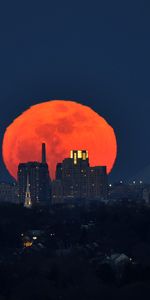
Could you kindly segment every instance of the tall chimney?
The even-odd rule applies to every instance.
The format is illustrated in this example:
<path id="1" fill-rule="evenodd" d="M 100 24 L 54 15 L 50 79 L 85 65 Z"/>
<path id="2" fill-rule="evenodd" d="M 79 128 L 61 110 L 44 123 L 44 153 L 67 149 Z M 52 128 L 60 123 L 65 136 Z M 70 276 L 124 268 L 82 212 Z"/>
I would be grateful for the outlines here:
<path id="1" fill-rule="evenodd" d="M 46 163 L 46 144 L 44 143 L 42 143 L 42 163 Z"/>

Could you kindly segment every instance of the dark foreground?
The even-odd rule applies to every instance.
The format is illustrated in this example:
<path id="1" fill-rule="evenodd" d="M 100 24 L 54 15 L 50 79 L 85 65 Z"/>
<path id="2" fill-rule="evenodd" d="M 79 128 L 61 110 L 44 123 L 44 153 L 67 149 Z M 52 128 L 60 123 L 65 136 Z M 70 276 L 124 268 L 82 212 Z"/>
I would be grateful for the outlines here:
<path id="1" fill-rule="evenodd" d="M 120 204 L 93 206 L 87 208 L 83 207 L 67 207 L 59 206 L 50 210 L 42 209 L 28 210 L 18 206 L 5 204 L 0 206 L 0 299 L 15 300 L 34 299 L 47 300 L 64 299 L 68 300 L 81 299 L 85 300 L 106 299 L 150 299 L 150 208 L 141 205 L 129 204 Z"/>

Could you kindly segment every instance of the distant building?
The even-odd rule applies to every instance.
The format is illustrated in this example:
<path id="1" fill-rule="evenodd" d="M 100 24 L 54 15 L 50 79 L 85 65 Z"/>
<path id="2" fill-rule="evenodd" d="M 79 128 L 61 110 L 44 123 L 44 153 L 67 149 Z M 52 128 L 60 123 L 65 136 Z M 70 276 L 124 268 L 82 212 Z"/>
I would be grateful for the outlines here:
<path id="1" fill-rule="evenodd" d="M 24 203 L 25 204 L 26 195 L 27 191 L 27 176 L 29 176 L 30 192 L 30 196 L 32 200 L 32 204 L 33 206 L 37 204 L 49 204 L 50 202 L 50 187 L 51 185 L 49 173 L 48 166 L 46 162 L 46 153 L 45 144 L 42 144 L 42 162 L 36 162 L 20 163 L 18 167 L 18 189 L 19 199 L 20 203 Z"/>
<path id="2" fill-rule="evenodd" d="M 132 183 L 125 183 L 121 181 L 118 183 L 116 183 L 112 185 L 109 185 L 109 199 L 123 201 L 134 201 L 132 200 L 139 201 L 140 201 L 145 198 L 143 198 L 143 184 L 139 183 L 138 184 Z"/>
<path id="3" fill-rule="evenodd" d="M 57 180 L 52 181 L 52 185 L 51 192 L 52 190 L 51 197 L 52 204 L 58 204 L 63 203 L 63 189 L 62 182 L 63 181 L 59 180 L 55 179 Z"/>
<path id="4" fill-rule="evenodd" d="M 56 182 L 54 181 L 53 183 L 55 191 L 54 196 L 55 199 L 57 192 L 57 185 L 59 190 L 58 195 L 60 192 L 60 183 L 57 182 L 58 179 L 62 185 L 63 197 L 64 201 L 74 199 L 90 199 L 88 200 L 97 199 L 107 199 L 107 178 L 106 167 L 104 166 L 90 167 L 89 165 L 88 150 L 72 150 L 70 153 L 70 158 L 65 158 L 62 163 L 57 164 L 56 169 Z"/>
<path id="5" fill-rule="evenodd" d="M 87 174 L 89 166 L 88 152 L 85 150 L 72 150 L 70 154 L 70 158 L 67 158 L 63 160 L 62 165 L 62 176 L 63 192 L 64 198 L 86 198 L 87 196 Z"/>
<path id="6" fill-rule="evenodd" d="M 99 199 L 99 198 L 103 199 L 107 199 L 108 193 L 108 181 L 107 177 L 106 166 L 97 166 L 95 167 L 90 167 L 88 171 L 88 198 L 91 199 Z"/>
<path id="7" fill-rule="evenodd" d="M 14 203 L 18 203 L 18 192 L 17 185 L 15 183 L 11 184 L 5 183 L 0 183 L 0 202 L 7 202 Z"/>

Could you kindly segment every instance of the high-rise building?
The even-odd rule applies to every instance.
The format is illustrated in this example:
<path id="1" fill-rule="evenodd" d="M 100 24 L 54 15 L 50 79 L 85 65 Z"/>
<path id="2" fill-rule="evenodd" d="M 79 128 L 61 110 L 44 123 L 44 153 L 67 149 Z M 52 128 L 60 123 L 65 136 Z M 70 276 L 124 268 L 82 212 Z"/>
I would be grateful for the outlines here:
<path id="1" fill-rule="evenodd" d="M 107 177 L 106 166 L 96 166 L 94 167 L 90 167 L 88 171 L 88 175 L 87 194 L 88 199 L 107 199 L 108 193 L 108 181 Z"/>
<path id="2" fill-rule="evenodd" d="M 49 204 L 50 202 L 50 193 L 51 183 L 49 173 L 48 166 L 46 162 L 46 149 L 44 144 L 42 144 L 42 162 L 34 162 L 20 163 L 18 167 L 18 187 L 19 201 L 22 203 L 26 202 L 25 201 L 27 185 L 27 176 L 29 176 L 30 191 L 30 195 L 32 200 L 32 204 L 33 206 L 39 203 L 40 204 Z"/>
<path id="3" fill-rule="evenodd" d="M 87 178 L 86 180 L 87 175 L 87 171 L 89 167 L 88 151 L 84 150 L 72 150 L 70 153 L 70 158 L 67 158 L 63 160 L 62 167 L 62 176 L 63 190 L 64 198 L 86 198 L 87 194 Z"/>
<path id="4" fill-rule="evenodd" d="M 56 171 L 56 179 L 62 182 L 63 196 L 64 200 L 73 199 L 101 199 L 107 199 L 107 188 L 108 184 L 107 181 L 107 177 L 106 166 L 100 166 L 90 167 L 89 164 L 88 152 L 85 150 L 72 150 L 70 153 L 70 158 L 65 158 L 62 163 L 57 164 Z M 57 194 L 57 186 L 60 192 L 60 186 L 54 183 L 55 190 L 54 197 L 55 198 Z"/>

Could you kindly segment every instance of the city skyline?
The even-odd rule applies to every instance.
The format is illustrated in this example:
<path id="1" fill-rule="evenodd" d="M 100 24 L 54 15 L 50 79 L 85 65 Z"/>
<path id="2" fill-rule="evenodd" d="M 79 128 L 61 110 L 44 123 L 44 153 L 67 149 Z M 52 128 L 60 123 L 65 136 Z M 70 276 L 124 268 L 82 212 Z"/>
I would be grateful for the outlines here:
<path id="1" fill-rule="evenodd" d="M 140 177 L 138 178 L 140 179 L 135 180 L 136 175 L 128 180 L 122 180 L 123 176 L 123 175 L 119 177 L 114 180 L 111 180 L 111 172 L 108 177 L 109 179 L 110 177 L 110 186 L 114 183 L 127 183 L 134 184 L 149 183 L 148 181 L 144 181 L 141 175 Z M 9 176 L 6 181 L 2 179 L 1 182 L 2 183 L 13 183 L 17 182 L 17 179 L 16 179 L 12 176 L 9 173 Z M 30 160 L 27 162 L 21 162 L 18 164 L 35 163 L 40 163 L 40 160 Z M 53 180 L 57 179 L 57 174 L 56 176 L 57 170 L 57 165 L 61 165 L 61 162 L 58 160 L 55 167 L 55 178 L 54 176 Z M 70 158 L 71 156 L 72 151 L 82 151 L 81 149 L 75 150 L 70 149 L 70 151 L 68 153 L 68 158 L 70 153 Z M 42 144 L 42 149 L 44 145 L 45 148 L 46 147 L 46 143 L 44 141 Z M 42 158 L 46 159 L 46 156 L 42 154 Z M 97 165 L 93 165 L 90 167 L 94 167 Z M 49 166 L 49 173 L 51 173 L 50 170 Z M 89 151 L 85 150 L 86 151 L 88 152 Z M 51 179 L 51 174 L 50 177 Z M 65 160 L 65 157 L 64 158 Z"/>
<path id="2" fill-rule="evenodd" d="M 41 153 L 41 162 L 33 161 L 34 162 L 19 163 L 18 168 L 17 182 L 18 190 L 18 203 L 23 204 L 27 208 L 31 208 L 37 205 L 47 205 L 65 203 L 71 203 L 72 200 L 76 202 L 81 202 L 81 204 L 83 200 L 96 201 L 107 200 L 108 194 L 108 178 L 106 168 L 106 166 L 90 166 L 89 159 L 88 150 L 70 150 L 70 156 L 64 158 L 62 162 L 57 163 L 55 170 L 55 178 L 51 179 L 50 173 L 48 169 L 46 148 L 46 144 L 42 142 Z"/>

